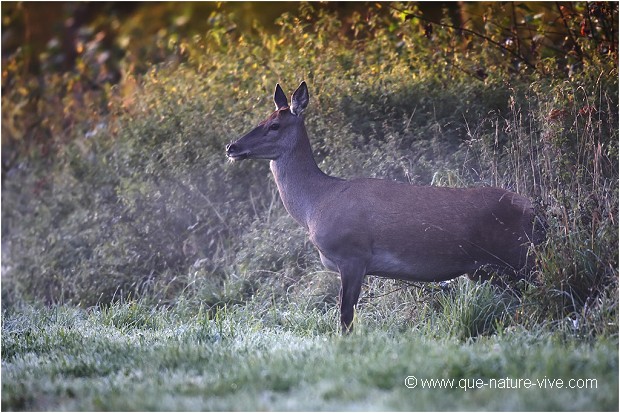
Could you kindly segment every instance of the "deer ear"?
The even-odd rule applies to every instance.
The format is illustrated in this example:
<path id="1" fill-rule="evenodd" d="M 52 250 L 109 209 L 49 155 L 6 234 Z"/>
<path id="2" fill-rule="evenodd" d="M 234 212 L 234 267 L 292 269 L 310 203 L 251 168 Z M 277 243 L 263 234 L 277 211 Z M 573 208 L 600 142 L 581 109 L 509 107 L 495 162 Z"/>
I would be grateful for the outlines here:
<path id="1" fill-rule="evenodd" d="M 297 89 L 293 94 L 291 102 L 291 113 L 297 116 L 300 116 L 306 108 L 309 102 L 309 95 L 306 83 L 303 80 Z"/>
<path id="2" fill-rule="evenodd" d="M 276 86 L 274 94 L 274 102 L 277 110 L 281 109 L 283 107 L 287 107 L 288 105 L 287 97 L 282 89 L 279 84 L 276 84 Z"/>

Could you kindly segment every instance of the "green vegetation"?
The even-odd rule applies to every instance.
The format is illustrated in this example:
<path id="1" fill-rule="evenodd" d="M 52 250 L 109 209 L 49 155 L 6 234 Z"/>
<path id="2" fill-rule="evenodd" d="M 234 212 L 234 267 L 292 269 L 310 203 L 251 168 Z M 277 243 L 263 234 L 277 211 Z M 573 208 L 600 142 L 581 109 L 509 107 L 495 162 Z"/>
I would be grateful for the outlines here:
<path id="1" fill-rule="evenodd" d="M 14 48 L 2 56 L 2 409 L 7 410 L 42 409 L 366 409 L 470 409 L 615 410 L 618 406 L 618 4 L 598 2 L 542 5 L 503 3 L 464 6 L 461 24 L 447 11 L 436 20 L 413 4 L 367 5 L 344 15 L 322 4 L 304 4 L 277 17 L 277 31 L 249 25 L 236 7 L 147 5 L 125 16 L 112 10 L 77 29 L 72 64 L 55 44 Z M 548 223 L 548 239 L 534 251 L 539 264 L 535 282 L 510 286 L 506 291 L 460 279 L 444 290 L 433 284 L 410 286 L 369 276 L 357 313 L 357 331 L 348 338 L 336 334 L 338 276 L 324 270 L 304 231 L 285 213 L 265 162 L 228 163 L 223 148 L 270 113 L 276 81 L 290 93 L 304 78 L 312 96 L 305 121 L 320 168 L 339 177 L 375 176 L 425 185 L 463 186 L 496 185 L 530 196 Z M 598 378 L 598 390 L 428 391 L 406 389 L 404 378 L 419 371 L 431 378 Z M 29 6 L 2 3 L 3 30 L 15 34 Z"/>
<path id="2" fill-rule="evenodd" d="M 333 327 L 337 318 L 335 312 L 303 311 L 292 305 L 255 312 L 246 307 L 220 308 L 216 313 L 156 310 L 135 303 L 83 310 L 61 306 L 50 310 L 22 308 L 22 313 L 4 317 L 2 336 L 2 410 L 254 410 L 616 410 L 618 403 L 617 342 L 602 340 L 589 344 L 577 339 L 567 339 L 560 334 L 519 329 L 510 330 L 475 341 L 461 341 L 435 328 L 443 321 L 414 323 L 405 328 L 360 318 L 357 332 L 343 338 Z M 467 380 L 479 379 L 486 383 L 502 383 L 507 377 L 532 380 L 537 386 L 516 388 L 517 384 L 492 385 L 473 390 Z M 454 389 L 430 388 L 426 379 L 454 379 Z M 546 380 L 562 380 L 562 389 L 539 386 Z M 405 377 L 417 376 L 418 384 L 414 389 L 405 387 Z"/>

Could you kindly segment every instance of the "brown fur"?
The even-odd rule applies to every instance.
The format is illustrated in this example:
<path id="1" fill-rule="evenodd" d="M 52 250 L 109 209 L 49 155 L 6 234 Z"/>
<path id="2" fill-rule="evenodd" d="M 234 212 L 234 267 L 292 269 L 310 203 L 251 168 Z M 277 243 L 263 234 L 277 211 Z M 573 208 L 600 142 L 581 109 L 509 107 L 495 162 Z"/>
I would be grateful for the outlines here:
<path id="1" fill-rule="evenodd" d="M 490 268 L 505 276 L 521 276 L 532 268 L 532 259 L 528 254 L 530 246 L 541 239 L 534 230 L 535 216 L 531 201 L 517 194 L 500 188 L 449 188 L 416 186 L 379 179 L 359 179 L 347 181 L 324 174 L 314 161 L 302 114 L 309 100 L 306 86 L 304 81 L 293 95 L 290 111 L 281 89 L 277 85 L 275 98 L 277 110 L 250 132 L 227 147 L 227 155 L 233 159 L 260 158 L 271 160 L 271 168 L 283 202 L 288 212 L 308 231 L 311 242 L 315 245 L 325 266 L 340 273 L 342 285 L 340 295 L 342 331 L 350 330 L 363 279 L 368 274 L 413 281 L 436 281 L 447 280 L 467 273 L 472 274 L 481 268 Z"/>

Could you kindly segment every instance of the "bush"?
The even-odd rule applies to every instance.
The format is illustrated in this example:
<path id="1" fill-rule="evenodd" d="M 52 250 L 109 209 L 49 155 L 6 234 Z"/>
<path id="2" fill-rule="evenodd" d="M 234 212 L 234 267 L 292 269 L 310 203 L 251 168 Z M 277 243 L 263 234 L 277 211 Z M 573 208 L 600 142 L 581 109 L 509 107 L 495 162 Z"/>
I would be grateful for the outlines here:
<path id="1" fill-rule="evenodd" d="M 421 184 L 469 186 L 494 184 L 529 196 L 546 215 L 549 227 L 547 241 L 536 250 L 539 265 L 538 283 L 525 291 L 519 317 L 510 317 L 511 322 L 545 322 L 579 318 L 608 331 L 602 324 L 617 309 L 618 217 L 618 75 L 615 60 L 594 55 L 597 46 L 580 39 L 584 60 L 569 73 L 564 70 L 565 56 L 544 56 L 532 61 L 535 69 L 506 67 L 500 57 L 506 51 L 468 40 L 471 50 L 457 48 L 458 32 L 437 24 L 430 39 L 418 19 L 370 9 L 365 23 L 357 13 L 344 20 L 314 4 L 302 4 L 297 14 L 284 13 L 278 20 L 279 35 L 258 28 L 244 33 L 235 30 L 237 16 L 214 11 L 206 31 L 175 33 L 169 30 L 158 34 L 157 44 L 140 52 L 161 63 L 140 71 L 131 52 L 120 60 L 121 74 L 117 83 L 86 90 L 92 68 L 76 73 L 43 77 L 44 86 L 21 74 L 19 54 L 14 56 L 3 79 L 3 128 L 11 128 L 13 142 L 25 142 L 3 178 L 3 301 L 31 300 L 77 303 L 86 306 L 111 303 L 130 296 L 155 304 L 173 304 L 180 300 L 215 306 L 233 303 L 286 301 L 320 311 L 335 302 L 337 279 L 325 273 L 305 234 L 286 213 L 279 200 L 265 162 L 227 163 L 224 146 L 270 113 L 273 86 L 278 81 L 290 90 L 304 78 L 310 85 L 311 101 L 306 124 L 321 169 L 341 177 L 374 176 Z M 483 78 L 453 63 L 473 56 L 486 68 Z M 34 130 L 50 139 L 43 145 L 14 135 L 20 130 Z M 475 288 L 461 293 L 472 300 L 489 290 Z M 477 328 L 454 328 L 466 335 L 476 335 Z M 390 284 L 379 282 L 372 286 L 385 293 Z"/>

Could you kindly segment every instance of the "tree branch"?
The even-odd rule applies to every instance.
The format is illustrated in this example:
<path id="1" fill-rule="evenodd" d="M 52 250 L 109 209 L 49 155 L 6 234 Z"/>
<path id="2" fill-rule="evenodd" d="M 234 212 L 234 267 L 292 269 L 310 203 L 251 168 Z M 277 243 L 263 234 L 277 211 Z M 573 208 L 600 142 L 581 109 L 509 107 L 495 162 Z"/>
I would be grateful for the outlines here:
<path id="1" fill-rule="evenodd" d="M 468 33 L 485 40 L 511 55 L 519 60 L 525 64 L 530 68 L 535 71 L 537 71 L 536 67 L 524 57 L 518 53 L 517 53 L 498 42 L 485 35 L 469 29 L 462 27 L 455 26 L 450 24 L 442 23 L 408 11 L 401 10 L 391 5 L 389 7 L 394 10 L 407 15 L 412 16 L 419 19 L 439 26 L 453 29 Z"/>
<path id="2" fill-rule="evenodd" d="M 555 2 L 558 11 L 566 29 L 569 37 L 570 37 L 572 43 L 573 43 L 575 50 L 581 59 L 583 59 L 584 55 L 584 54 L 581 48 L 577 42 L 575 38 L 571 29 L 570 28 L 562 10 L 562 8 L 559 2 Z M 584 56 L 587 57 L 589 61 L 590 60 L 589 56 Z"/>

